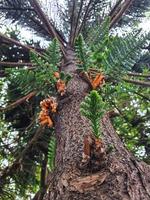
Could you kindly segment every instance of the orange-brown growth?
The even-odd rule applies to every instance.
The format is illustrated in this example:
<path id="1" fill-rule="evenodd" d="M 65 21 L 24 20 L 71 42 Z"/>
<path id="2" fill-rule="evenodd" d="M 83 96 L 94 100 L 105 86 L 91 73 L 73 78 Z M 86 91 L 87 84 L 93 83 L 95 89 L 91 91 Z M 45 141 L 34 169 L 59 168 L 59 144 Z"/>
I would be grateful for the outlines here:
<path id="1" fill-rule="evenodd" d="M 90 83 L 90 84 L 93 90 L 94 89 L 95 89 L 99 87 L 103 86 L 103 85 L 105 82 L 105 76 L 100 72 L 96 69 L 89 69 L 89 71 L 87 72 L 80 72 L 79 76 L 80 74 L 80 78 L 81 76 L 86 82 Z"/>
<path id="2" fill-rule="evenodd" d="M 66 90 L 66 85 L 64 81 L 60 79 L 59 79 L 56 84 L 56 87 L 59 94 L 60 92 L 61 97 L 62 96 L 65 94 Z"/>
<path id="3" fill-rule="evenodd" d="M 91 79 L 90 77 L 90 82 L 92 86 L 93 89 L 97 89 L 95 88 L 102 86 L 104 83 L 105 76 L 103 74 L 99 73 L 98 73 L 94 79 Z"/>
<path id="4" fill-rule="evenodd" d="M 53 126 L 53 122 L 50 116 L 49 115 L 50 111 L 51 113 L 55 113 L 57 109 L 57 105 L 58 105 L 55 98 L 51 97 L 50 97 L 46 99 L 44 99 L 44 100 L 40 102 L 41 109 L 42 109 L 39 115 L 39 121 L 42 126 L 46 126 L 47 125 L 48 127 L 52 127 Z"/>
<path id="5" fill-rule="evenodd" d="M 56 84 L 56 88 L 58 92 L 58 94 L 59 92 L 62 97 L 65 93 L 66 91 L 66 84 L 64 80 L 60 79 L 60 73 L 56 71 L 55 73 L 54 71 L 54 76 L 57 80 Z"/>
<path id="6" fill-rule="evenodd" d="M 54 72 L 54 77 L 56 78 L 60 78 L 60 76 L 59 72 Z"/>

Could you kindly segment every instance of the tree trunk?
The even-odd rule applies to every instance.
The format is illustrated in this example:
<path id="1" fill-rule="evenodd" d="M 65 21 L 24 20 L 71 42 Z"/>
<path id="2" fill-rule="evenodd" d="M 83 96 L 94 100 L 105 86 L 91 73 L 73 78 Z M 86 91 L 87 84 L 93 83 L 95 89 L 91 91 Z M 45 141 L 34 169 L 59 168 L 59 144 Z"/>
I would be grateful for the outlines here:
<path id="1" fill-rule="evenodd" d="M 44 198 L 46 200 L 150 200 L 150 167 L 143 162 L 138 162 L 126 149 L 113 128 L 110 119 L 110 113 L 106 113 L 101 122 L 101 125 L 103 133 L 103 140 L 107 149 L 110 145 L 114 146 L 112 150 L 107 152 L 105 156 L 105 162 L 97 169 L 87 168 L 87 166 L 81 168 L 83 150 L 84 148 L 84 137 L 87 135 L 91 135 L 91 128 L 87 119 L 81 116 L 80 111 L 80 104 L 83 100 L 85 96 L 89 91 L 89 87 L 87 83 L 82 80 L 75 71 L 76 67 L 74 63 L 73 51 L 69 50 L 68 57 L 71 64 L 65 67 L 65 71 L 69 71 L 72 73 L 73 77 L 68 84 L 68 98 L 65 99 L 59 110 L 55 128 L 56 128 L 57 145 L 56 166 L 55 170 L 50 178 L 51 181 L 47 193 Z"/>

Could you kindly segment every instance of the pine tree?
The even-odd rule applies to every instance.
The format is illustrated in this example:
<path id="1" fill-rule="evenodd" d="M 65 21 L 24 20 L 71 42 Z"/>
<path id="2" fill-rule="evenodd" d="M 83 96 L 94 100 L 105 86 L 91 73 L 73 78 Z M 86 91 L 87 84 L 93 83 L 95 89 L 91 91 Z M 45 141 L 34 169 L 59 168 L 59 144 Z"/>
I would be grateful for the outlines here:
<path id="1" fill-rule="evenodd" d="M 139 30 L 133 30 L 125 35 L 120 36 L 113 34 L 115 28 L 125 23 L 127 17 L 140 12 L 135 7 L 147 9 L 147 5 L 143 7 L 147 1 L 134 1 L 130 0 L 124 1 L 100 1 L 94 0 L 84 1 L 66 0 L 64 7 L 56 3 L 57 18 L 55 22 L 53 17 L 45 13 L 41 3 L 37 0 L 22 0 L 8 1 L 0 0 L 1 16 L 23 26 L 32 28 L 36 34 L 44 38 L 49 42 L 48 48 L 44 49 L 32 41 L 20 42 L 19 35 L 10 30 L 8 35 L 0 33 L 0 38 L 2 43 L 1 54 L 1 73 L 4 77 L 0 82 L 3 98 L 1 107 L 0 152 L 1 171 L 0 176 L 0 198 L 5 199 L 31 199 L 31 194 L 36 193 L 34 199 L 101 199 L 150 199 L 149 184 L 150 180 L 148 163 L 139 162 L 138 158 L 149 163 L 150 152 L 149 147 L 149 128 L 147 124 L 149 113 L 148 107 L 149 99 L 148 95 L 150 83 L 147 67 L 143 66 L 141 73 L 133 71 L 143 52 L 143 49 L 147 48 L 150 37 L 149 33 L 145 34 Z M 141 156 L 139 152 L 145 155 Z"/>

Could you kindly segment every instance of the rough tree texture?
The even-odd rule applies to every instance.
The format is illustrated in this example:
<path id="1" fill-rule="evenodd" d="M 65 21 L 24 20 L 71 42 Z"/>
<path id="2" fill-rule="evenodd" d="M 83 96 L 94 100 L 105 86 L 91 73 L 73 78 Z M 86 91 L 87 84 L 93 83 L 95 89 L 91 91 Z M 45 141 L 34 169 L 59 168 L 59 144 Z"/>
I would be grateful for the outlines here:
<path id="1" fill-rule="evenodd" d="M 72 51 L 68 49 L 68 57 L 71 64 L 65 68 L 66 72 L 69 69 L 74 76 L 68 85 L 68 99 L 66 98 L 60 108 L 56 125 L 57 147 L 56 168 L 53 174 L 53 178 L 50 177 L 51 181 L 47 193 L 44 198 L 46 200 L 150 200 L 150 167 L 143 162 L 138 162 L 126 149 L 113 128 L 108 113 L 104 116 L 101 122 L 103 131 L 103 138 L 106 146 L 110 145 L 114 146 L 113 150 L 107 154 L 105 164 L 98 170 L 94 172 L 84 170 L 79 167 L 82 159 L 83 145 L 83 141 L 84 135 L 91 135 L 91 130 L 87 120 L 83 117 L 81 115 L 79 111 L 80 104 L 89 90 L 88 85 L 75 73 L 76 67 L 73 63 L 74 58 Z"/>

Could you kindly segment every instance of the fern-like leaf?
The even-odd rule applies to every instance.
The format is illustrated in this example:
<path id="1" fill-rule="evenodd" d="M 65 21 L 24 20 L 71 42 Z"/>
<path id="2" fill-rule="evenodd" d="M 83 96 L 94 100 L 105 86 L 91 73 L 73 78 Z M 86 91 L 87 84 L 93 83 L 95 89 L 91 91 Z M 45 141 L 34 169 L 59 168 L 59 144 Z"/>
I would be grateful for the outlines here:
<path id="1" fill-rule="evenodd" d="M 100 27 L 97 26 L 94 30 L 91 30 L 89 36 L 87 40 L 88 41 L 88 45 L 86 45 L 84 41 L 82 36 L 80 35 L 76 42 L 76 54 L 80 62 L 78 66 L 83 69 L 81 70 L 87 71 L 89 67 L 91 68 L 95 68 L 100 69 L 110 76 L 115 76 L 115 78 L 119 78 L 119 79 L 123 76 L 126 71 L 130 71 L 137 61 L 139 61 L 140 57 L 142 54 L 142 48 L 145 44 L 150 38 L 150 33 L 143 35 L 140 32 L 140 30 L 134 31 L 134 33 L 127 34 L 126 36 L 114 36 L 109 33 L 109 29 L 110 19 L 106 18 Z"/>
<path id="2" fill-rule="evenodd" d="M 139 59 L 141 54 L 143 45 L 145 44 L 148 38 L 150 38 L 150 34 L 146 34 L 148 35 L 138 37 L 138 36 L 134 34 L 130 34 L 123 38 L 117 36 L 113 39 L 111 41 L 108 45 L 108 51 L 106 51 L 104 52 L 104 56 L 102 60 L 102 64 L 106 72 L 110 74 L 118 74 L 120 75 L 126 71 L 128 71 L 132 69 L 132 68 Z"/>
<path id="3" fill-rule="evenodd" d="M 101 136 L 100 124 L 100 120 L 103 115 L 106 108 L 106 104 L 103 101 L 101 97 L 98 93 L 98 92 L 94 90 L 92 91 L 91 91 L 89 95 L 85 97 L 85 99 L 81 104 L 80 110 L 81 114 L 90 120 L 92 126 L 93 132 L 93 133 L 97 139 L 98 138 Z"/>
<path id="4" fill-rule="evenodd" d="M 61 56 L 59 43 L 58 43 L 57 39 L 54 39 L 50 44 L 44 55 L 45 58 L 47 62 L 52 63 L 50 64 L 54 67 L 58 65 L 58 63 L 60 63 Z"/>
<path id="5" fill-rule="evenodd" d="M 56 39 L 54 39 L 49 46 L 44 55 L 41 57 L 31 50 L 30 55 L 30 59 L 33 64 L 36 68 L 32 70 L 24 69 L 18 69 L 17 72 L 12 70 L 10 72 L 10 79 L 13 79 L 16 83 L 23 94 L 24 95 L 28 94 L 29 92 L 36 91 L 36 95 L 40 95 L 46 97 L 47 93 L 51 94 L 52 93 L 56 90 L 55 85 L 57 80 L 56 79 L 54 75 L 54 72 L 58 71 L 58 65 L 60 61 L 60 56 L 61 56 L 58 43 Z"/>
<path id="6" fill-rule="evenodd" d="M 79 35 L 77 39 L 76 38 L 75 46 L 75 50 L 78 61 L 77 60 L 77 65 L 80 70 L 87 71 L 90 66 L 90 52 L 87 45 L 86 45 L 82 36 L 83 35 Z"/>
<path id="7" fill-rule="evenodd" d="M 53 171 L 55 167 L 55 163 L 56 149 L 56 138 L 53 136 L 52 136 L 49 143 L 48 148 L 48 163 L 50 171 Z"/>
<path id="8" fill-rule="evenodd" d="M 106 42 L 107 41 L 109 36 L 109 31 L 110 19 L 108 16 L 103 22 L 100 26 L 99 24 L 94 27 L 92 27 L 92 31 L 90 28 L 89 33 L 87 37 L 86 40 L 88 42 L 89 46 L 97 45 L 102 48 L 102 47 Z"/>

